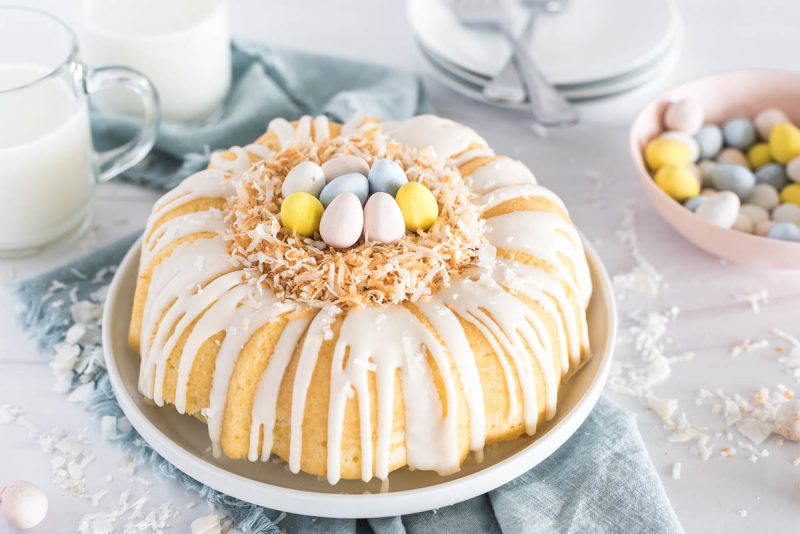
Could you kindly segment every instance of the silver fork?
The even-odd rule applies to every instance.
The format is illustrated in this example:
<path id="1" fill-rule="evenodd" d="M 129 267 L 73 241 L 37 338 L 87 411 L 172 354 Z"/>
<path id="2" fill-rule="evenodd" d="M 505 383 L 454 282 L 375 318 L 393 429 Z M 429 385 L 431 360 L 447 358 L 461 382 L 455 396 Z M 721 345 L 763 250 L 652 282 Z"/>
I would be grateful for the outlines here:
<path id="1" fill-rule="evenodd" d="M 508 16 L 500 0 L 450 0 L 450 6 L 461 24 L 470 27 L 497 32 L 504 36 L 512 47 L 513 57 L 528 98 L 528 102 L 535 122 L 545 126 L 569 126 L 578 122 L 578 115 L 568 102 L 550 85 L 538 70 L 524 46 L 518 41 L 509 28 Z"/>
<path id="2" fill-rule="evenodd" d="M 488 99 L 494 101 L 520 103 L 524 101 L 526 96 L 525 89 L 522 85 L 518 71 L 512 57 L 509 57 L 503 68 L 483 89 L 482 93 Z M 547 13 L 554 14 L 563 11 L 567 4 L 567 0 L 521 0 L 522 5 L 528 9 L 526 22 L 519 39 L 523 45 L 530 44 L 536 20 L 540 14 Z"/>

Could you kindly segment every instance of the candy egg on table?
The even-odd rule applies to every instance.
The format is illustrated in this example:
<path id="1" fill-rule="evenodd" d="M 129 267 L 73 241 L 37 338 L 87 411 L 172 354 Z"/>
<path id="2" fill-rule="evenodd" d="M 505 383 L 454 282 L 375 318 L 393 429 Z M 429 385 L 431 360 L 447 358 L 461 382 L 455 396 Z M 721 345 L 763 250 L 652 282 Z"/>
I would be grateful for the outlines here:
<path id="1" fill-rule="evenodd" d="M 748 198 L 756 183 L 756 178 L 750 170 L 742 166 L 730 164 L 718 164 L 711 170 L 711 181 L 716 189 L 726 191 L 731 191 L 735 193 L 742 199 Z"/>
<path id="2" fill-rule="evenodd" d="M 776 222 L 791 222 L 800 225 L 800 207 L 794 204 L 779 204 L 772 212 L 772 220 Z"/>
<path id="3" fill-rule="evenodd" d="M 686 165 L 667 165 L 660 168 L 656 173 L 654 178 L 657 186 L 675 200 L 682 202 L 692 197 L 699 195 L 700 191 L 700 184 L 695 175 Z"/>
<path id="4" fill-rule="evenodd" d="M 769 137 L 772 127 L 776 124 L 784 122 L 790 122 L 788 118 L 781 110 L 774 108 L 768 108 L 758 113 L 754 119 L 754 124 L 761 138 L 767 140 Z"/>
<path id="5" fill-rule="evenodd" d="M 771 228 L 775 223 L 772 221 L 768 220 L 766 221 L 762 221 L 755 224 L 753 233 L 759 236 L 767 237 L 768 233 Z"/>
<path id="6" fill-rule="evenodd" d="M 786 164 L 786 174 L 789 179 L 795 182 L 800 183 L 800 156 L 796 156 Z"/>
<path id="7" fill-rule="evenodd" d="M 776 239 L 785 241 L 800 242 L 800 226 L 797 225 L 791 222 L 775 222 L 769 230 L 766 236 L 772 239 Z"/>
<path id="8" fill-rule="evenodd" d="M 320 235 L 325 243 L 334 248 L 339 249 L 347 248 L 355 244 L 359 239 L 362 233 L 364 222 L 364 214 L 360 199 L 354 194 L 347 191 L 336 196 L 327 207 L 322 215 L 319 227 Z"/>
<path id="9" fill-rule="evenodd" d="M 700 148 L 698 142 L 690 135 L 686 133 L 678 131 L 668 131 L 661 134 L 661 137 L 677 140 L 685 144 L 690 148 L 691 158 L 692 163 L 700 158 Z"/>
<path id="10" fill-rule="evenodd" d="M 404 218 L 406 229 L 413 232 L 419 230 L 426 230 L 431 227 L 438 217 L 438 205 L 433 194 L 424 184 L 417 182 L 410 182 L 400 187 L 396 195 L 396 201 Z"/>
<path id="11" fill-rule="evenodd" d="M 771 154 L 774 160 L 784 165 L 794 158 L 800 155 L 800 130 L 792 124 L 787 122 L 783 122 L 774 125 L 771 129 L 768 142 Z"/>
<path id="12" fill-rule="evenodd" d="M 364 209 L 364 237 L 367 242 L 388 243 L 397 241 L 405 235 L 406 228 L 404 218 L 399 206 L 392 196 L 383 192 L 378 192 L 370 196 Z"/>
<path id="13" fill-rule="evenodd" d="M 755 174 L 757 183 L 761 183 L 768 184 L 778 190 L 782 189 L 788 182 L 788 180 L 783 165 L 775 163 L 769 163 L 756 170 Z"/>
<path id="14" fill-rule="evenodd" d="M 780 195 L 780 199 L 782 203 L 788 204 L 792 204 L 800 206 L 800 183 L 793 183 L 786 186 L 781 190 Z"/>
<path id="15" fill-rule="evenodd" d="M 665 165 L 685 165 L 692 162 L 692 155 L 691 148 L 684 143 L 667 137 L 660 136 L 648 142 L 645 148 L 645 160 L 648 166 L 652 171 L 656 171 Z"/>
<path id="16" fill-rule="evenodd" d="M 291 194 L 282 201 L 280 209 L 280 219 L 283 226 L 303 236 L 308 237 L 312 236 L 319 228 L 320 221 L 324 210 L 322 203 L 314 196 L 308 193 L 300 191 Z"/>
<path id="17" fill-rule="evenodd" d="M 739 212 L 740 204 L 740 199 L 736 194 L 729 191 L 722 191 L 710 196 L 703 202 L 698 207 L 695 213 L 700 217 L 710 223 L 725 228 L 731 228 L 736 221 Z"/>
<path id="18" fill-rule="evenodd" d="M 352 173 L 358 173 L 366 176 L 369 171 L 369 164 L 363 158 L 353 155 L 336 155 L 321 165 L 324 175 L 326 183 L 330 182 L 341 175 Z"/>
<path id="19" fill-rule="evenodd" d="M 760 222 L 769 220 L 770 216 L 768 210 L 760 206 L 753 204 L 748 203 L 744 204 L 740 207 L 740 213 L 745 215 L 755 224 Z"/>
<path id="20" fill-rule="evenodd" d="M 772 161 L 769 146 L 767 143 L 756 143 L 749 148 L 747 152 L 747 156 L 751 169 L 757 169 L 771 162 Z"/>
<path id="21" fill-rule="evenodd" d="M 698 144 L 700 151 L 701 158 L 710 159 L 716 157 L 723 147 L 723 137 L 721 129 L 716 125 L 705 125 L 695 134 L 694 138 Z"/>
<path id="22" fill-rule="evenodd" d="M 319 196 L 320 201 L 326 207 L 340 194 L 347 192 L 353 193 L 357 197 L 363 206 L 368 197 L 369 189 L 369 185 L 367 179 L 364 175 L 356 173 L 349 173 L 340 176 L 334 179 L 323 188 Z"/>
<path id="23" fill-rule="evenodd" d="M 46 516 L 48 509 L 48 498 L 44 492 L 32 483 L 25 481 L 17 480 L 9 483 L 0 489 L 0 513 L 14 528 L 25 530 L 30 529 L 40 524 Z"/>
<path id="24" fill-rule="evenodd" d="M 741 150 L 729 146 L 720 152 L 716 160 L 717 164 L 732 164 L 749 167 L 749 161 L 746 156 Z"/>
<path id="25" fill-rule="evenodd" d="M 707 196 L 699 195 L 689 199 L 685 203 L 684 201 L 684 206 L 691 211 L 695 212 L 701 203 L 707 199 Z"/>
<path id="26" fill-rule="evenodd" d="M 796 399 L 792 399 L 782 404 L 776 409 L 774 418 L 776 430 L 780 435 L 787 439 L 794 441 L 800 441 L 800 400 Z"/>
<path id="27" fill-rule="evenodd" d="M 778 206 L 780 202 L 779 198 L 779 194 L 776 188 L 767 183 L 757 183 L 748 197 L 747 202 L 751 204 L 757 205 L 769 211 Z M 756 175 L 757 179 L 758 182 L 758 175 Z"/>
<path id="28" fill-rule="evenodd" d="M 692 135 L 698 132 L 702 125 L 704 120 L 704 113 L 702 108 L 697 101 L 690 99 L 683 99 L 670 103 L 666 108 L 663 119 L 665 127 L 670 130 L 680 131 Z"/>
<path id="29" fill-rule="evenodd" d="M 734 118 L 725 122 L 722 128 L 724 140 L 727 145 L 744 151 L 756 142 L 756 133 L 755 128 L 752 122 L 745 118 Z"/>
<path id="30" fill-rule="evenodd" d="M 304 192 L 317 197 L 320 193 L 325 184 L 324 172 L 320 166 L 311 161 L 305 161 L 293 167 L 284 180 L 281 190 L 282 196 L 285 198 L 296 192 Z"/>
<path id="31" fill-rule="evenodd" d="M 369 171 L 368 175 L 369 189 L 370 194 L 374 194 L 378 192 L 383 192 L 393 196 L 397 193 L 398 189 L 403 185 L 408 182 L 405 172 L 401 166 L 393 160 L 387 159 L 376 159 Z"/>

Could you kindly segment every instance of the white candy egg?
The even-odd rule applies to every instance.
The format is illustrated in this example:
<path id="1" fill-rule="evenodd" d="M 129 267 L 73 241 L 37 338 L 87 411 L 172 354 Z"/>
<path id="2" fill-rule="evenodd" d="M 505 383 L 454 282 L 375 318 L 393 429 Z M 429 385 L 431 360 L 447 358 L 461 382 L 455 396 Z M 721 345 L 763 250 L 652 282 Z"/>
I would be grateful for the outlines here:
<path id="1" fill-rule="evenodd" d="M 389 194 L 382 192 L 377 192 L 370 196 L 364 209 L 364 235 L 366 241 L 381 243 L 390 243 L 401 239 L 405 233 L 405 225 L 402 213 L 395 199 Z"/>
<path id="2" fill-rule="evenodd" d="M 664 114 L 664 124 L 667 129 L 679 131 L 692 135 L 696 134 L 702 126 L 704 119 L 704 114 L 702 108 L 697 101 L 690 99 L 683 99 L 669 104 Z"/>
<path id="3" fill-rule="evenodd" d="M 786 174 L 792 181 L 800 183 L 800 156 L 797 156 L 788 162 L 786 169 Z"/>
<path id="4" fill-rule="evenodd" d="M 319 232 L 324 242 L 330 246 L 339 249 L 347 248 L 355 244 L 361 236 L 364 224 L 364 215 L 360 200 L 354 193 L 344 192 L 335 197 L 326 208 L 321 218 Z"/>
<path id="5" fill-rule="evenodd" d="M 288 174 L 283 182 L 281 191 L 284 198 L 295 192 L 304 192 L 312 195 L 318 197 L 325 184 L 325 176 L 321 167 L 315 163 L 310 161 L 304 161 L 293 168 Z"/>
<path id="6" fill-rule="evenodd" d="M 369 173 L 370 168 L 368 163 L 363 158 L 353 155 L 340 155 L 334 157 L 323 163 L 321 167 L 324 173 L 325 179 L 328 183 L 334 179 L 344 174 L 355 173 L 361 174 L 365 176 Z"/>
<path id="7" fill-rule="evenodd" d="M 794 399 L 781 404 L 777 409 L 775 415 L 775 423 L 777 432 L 787 439 L 794 441 L 800 441 L 800 400 Z"/>
<path id="8" fill-rule="evenodd" d="M 712 195 L 697 208 L 696 214 L 712 224 L 725 228 L 731 228 L 735 223 L 739 213 L 740 203 L 739 197 L 736 194 L 729 191 L 722 191 Z"/>
<path id="9" fill-rule="evenodd" d="M 17 480 L 10 483 L 0 490 L 0 514 L 14 527 L 20 529 L 29 529 L 39 525 L 47 514 L 48 506 L 48 499 L 46 494 L 31 482 Z"/>
<path id="10" fill-rule="evenodd" d="M 791 222 L 800 225 L 800 206 L 789 203 L 778 205 L 772 212 L 772 218 L 774 222 Z"/>
<path id="11" fill-rule="evenodd" d="M 753 204 L 748 204 L 741 205 L 740 213 L 746 215 L 750 220 L 754 224 L 764 221 L 769 220 L 769 212 L 764 208 L 760 206 Z"/>
<path id="12" fill-rule="evenodd" d="M 755 186 L 747 199 L 747 203 L 759 206 L 769 211 L 778 206 L 780 202 L 778 191 L 771 185 L 766 183 L 760 183 L 755 185 Z"/>
<path id="13" fill-rule="evenodd" d="M 767 141 L 771 130 L 774 125 L 779 123 L 790 122 L 787 116 L 781 111 L 775 108 L 768 108 L 758 113 L 755 118 L 754 121 L 755 126 L 761 138 Z"/>

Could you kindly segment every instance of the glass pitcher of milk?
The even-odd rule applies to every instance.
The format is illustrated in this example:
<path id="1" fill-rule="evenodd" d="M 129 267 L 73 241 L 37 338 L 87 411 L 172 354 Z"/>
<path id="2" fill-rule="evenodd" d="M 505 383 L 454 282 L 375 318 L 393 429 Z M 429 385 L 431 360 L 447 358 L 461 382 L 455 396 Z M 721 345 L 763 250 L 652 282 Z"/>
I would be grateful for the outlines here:
<path id="1" fill-rule="evenodd" d="M 94 184 L 114 177 L 142 160 L 154 145 L 159 119 L 158 96 L 147 78 L 128 68 L 116 67 L 86 69 L 80 60 L 76 37 L 66 25 L 56 18 L 41 11 L 22 7 L 0 6 L 0 256 L 14 256 L 32 253 L 88 226 Z M 136 137 L 121 147 L 98 153 L 93 150 L 86 96 L 111 87 L 121 87 L 137 95 L 141 101 L 144 114 L 141 130 Z"/>

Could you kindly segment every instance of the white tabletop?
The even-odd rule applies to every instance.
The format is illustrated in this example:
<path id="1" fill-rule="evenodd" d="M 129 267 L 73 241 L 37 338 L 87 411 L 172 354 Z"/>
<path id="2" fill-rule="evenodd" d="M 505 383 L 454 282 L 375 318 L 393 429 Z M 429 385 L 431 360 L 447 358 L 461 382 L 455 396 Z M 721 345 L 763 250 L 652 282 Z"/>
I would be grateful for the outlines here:
<path id="1" fill-rule="evenodd" d="M 800 443 L 781 443 L 773 436 L 761 446 L 757 463 L 737 442 L 743 438 L 714 437 L 726 424 L 721 416 L 712 413 L 710 403 L 694 404 L 700 388 L 752 398 L 762 386 L 775 389 L 780 383 L 800 395 L 800 383 L 780 362 L 776 348 L 788 345 L 770 332 L 775 327 L 800 337 L 800 277 L 797 273 L 764 271 L 727 264 L 698 250 L 673 231 L 653 212 L 639 187 L 626 151 L 627 129 L 635 111 L 662 88 L 709 72 L 746 67 L 796 68 L 800 43 L 795 23 L 800 14 L 800 4 L 791 0 L 718 2 L 711 0 L 680 0 L 687 29 L 679 64 L 666 81 L 611 100 L 581 105 L 582 124 L 541 138 L 532 135 L 526 116 L 471 102 L 428 79 L 424 80 L 439 114 L 475 127 L 497 151 L 527 162 L 541 182 L 561 194 L 579 227 L 598 248 L 612 276 L 628 273 L 636 264 L 629 247 L 620 241 L 626 204 L 632 206 L 641 255 L 663 275 L 657 296 L 628 291 L 621 295 L 620 308 L 623 319 L 633 312 L 666 312 L 675 305 L 680 313 L 669 325 L 664 350 L 670 357 L 693 351 L 694 359 L 673 364 L 670 378 L 652 388 L 657 397 L 678 400 L 676 415 L 683 413 L 710 436 L 714 447 L 708 461 L 692 452 L 692 443 L 672 443 L 659 418 L 634 398 L 610 391 L 610 396 L 636 412 L 644 440 L 680 520 L 688 532 L 738 532 L 773 529 L 790 530 L 800 522 L 800 469 L 791 462 L 800 456 Z M 89 501 L 70 496 L 51 482 L 47 456 L 19 425 L 0 426 L 0 471 L 3 481 L 19 478 L 34 481 L 49 493 L 51 510 L 45 524 L 34 532 L 74 532 L 81 515 L 113 508 L 123 490 L 135 497 L 147 495 L 146 512 L 169 500 L 179 512 L 170 531 L 185 533 L 191 520 L 209 513 L 208 507 L 172 482 L 163 482 L 143 468 L 131 479 L 119 448 L 101 438 L 99 428 L 78 404 L 67 403 L 62 395 L 53 393 L 48 354 L 40 355 L 14 322 L 12 302 L 0 304 L 0 402 L 23 406 L 27 419 L 41 429 L 60 428 L 73 435 L 87 429 L 86 436 L 97 457 L 87 469 L 87 487 L 110 490 L 95 509 Z M 232 1 L 233 32 L 239 36 L 419 70 L 421 63 L 399 2 L 370 2 L 351 0 L 286 2 L 255 0 Z M 84 246 L 104 244 L 141 227 L 157 194 L 131 186 L 112 183 L 99 186 L 93 239 L 83 240 Z M 17 279 L 46 270 L 82 252 L 81 247 L 71 247 L 22 261 L 0 263 L 0 280 Z M 24 0 L 74 22 L 77 0 Z M 745 339 L 769 341 L 769 347 L 732 357 L 731 347 Z M 758 313 L 734 296 L 764 291 L 769 295 Z M 631 346 L 623 343 L 616 356 L 621 360 L 642 363 Z M 737 450 L 731 458 L 721 453 L 724 446 Z M 672 477 L 675 463 L 681 466 L 680 479 Z M 625 323 L 620 334 L 627 335 L 630 323 Z"/>

